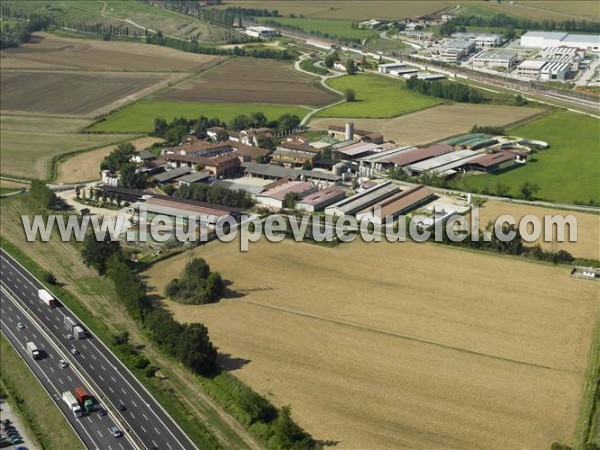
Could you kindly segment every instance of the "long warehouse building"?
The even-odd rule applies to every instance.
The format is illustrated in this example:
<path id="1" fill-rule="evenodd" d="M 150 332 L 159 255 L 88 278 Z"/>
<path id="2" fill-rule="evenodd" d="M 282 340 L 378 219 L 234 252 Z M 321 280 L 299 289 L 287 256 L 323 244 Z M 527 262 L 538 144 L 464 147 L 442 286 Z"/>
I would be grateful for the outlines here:
<path id="1" fill-rule="evenodd" d="M 388 181 L 381 184 L 378 184 L 366 190 L 348 198 L 342 200 L 324 209 L 326 214 L 341 216 L 348 215 L 353 215 L 362 210 L 378 202 L 395 194 L 399 191 L 398 187 L 390 181 Z"/>

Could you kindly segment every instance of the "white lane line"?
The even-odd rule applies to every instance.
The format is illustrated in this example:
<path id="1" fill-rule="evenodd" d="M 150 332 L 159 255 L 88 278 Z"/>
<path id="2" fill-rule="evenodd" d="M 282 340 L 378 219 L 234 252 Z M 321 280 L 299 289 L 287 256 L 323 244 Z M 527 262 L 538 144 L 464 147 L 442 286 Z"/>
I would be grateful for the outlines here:
<path id="1" fill-rule="evenodd" d="M 109 386 L 108 389 L 109 389 L 111 393 L 115 393 L 114 392 L 111 386 Z"/>
<path id="2" fill-rule="evenodd" d="M 121 388 L 121 390 L 123 393 L 123 394 L 127 395 L 127 392 L 123 389 L 125 388 Z"/>
<path id="3" fill-rule="evenodd" d="M 103 437 L 101 432 L 99 431 L 101 430 L 97 430 L 97 431 L 101 438 Z"/>
<path id="4" fill-rule="evenodd" d="M 104 365 L 101 364 L 100 366 L 104 372 L 105 370 L 106 372 L 106 367 L 105 369 Z"/>
<path id="5" fill-rule="evenodd" d="M 137 405 L 133 399 L 132 401 L 131 401 L 135 408 L 136 406 L 137 408 Z"/>
<path id="6" fill-rule="evenodd" d="M 98 376 L 103 382 L 104 380 L 104 379 L 99 373 Z"/>
<path id="7" fill-rule="evenodd" d="M 49 367 L 50 371 L 54 373 L 54 370 L 51 366 Z"/>
<path id="8" fill-rule="evenodd" d="M 115 384 L 116 382 L 116 380 L 115 379 L 111 374 L 110 378 Z"/>
<path id="9" fill-rule="evenodd" d="M 143 414 L 142 412 L 142 416 L 146 419 L 144 420 L 149 421 L 149 419 L 144 412 Z"/>
<path id="10" fill-rule="evenodd" d="M 92 420 L 90 416 L 87 416 L 88 421 L 91 423 L 92 423 Z"/>
<path id="11" fill-rule="evenodd" d="M 131 417 L 135 419 L 135 416 L 133 412 L 130 412 Z"/>
<path id="12" fill-rule="evenodd" d="M 172 449 L 173 448 L 168 441 L 167 443 L 166 441 L 166 445 L 170 448 L 168 449 Z"/>
<path id="13" fill-rule="evenodd" d="M 155 427 L 154 428 L 155 432 L 160 435 L 160 434 L 159 430 Z"/>
<path id="14" fill-rule="evenodd" d="M 139 427 L 143 430 L 144 433 L 147 433 L 146 429 L 142 426 Z"/>
<path id="15" fill-rule="evenodd" d="M 97 359 L 93 353 L 91 355 L 92 359 L 96 360 Z"/>

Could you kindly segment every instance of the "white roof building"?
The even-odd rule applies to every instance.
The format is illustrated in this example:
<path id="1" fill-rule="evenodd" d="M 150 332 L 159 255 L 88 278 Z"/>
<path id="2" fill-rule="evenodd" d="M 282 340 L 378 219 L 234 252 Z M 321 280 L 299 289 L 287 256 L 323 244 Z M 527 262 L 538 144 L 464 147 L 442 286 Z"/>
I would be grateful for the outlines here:
<path id="1" fill-rule="evenodd" d="M 561 46 L 571 47 L 576 48 L 582 50 L 591 51 L 596 53 L 600 53 L 600 35 L 590 35 L 574 34 L 570 34 L 560 41 Z"/>
<path id="2" fill-rule="evenodd" d="M 559 44 L 567 35 L 567 33 L 561 32 L 529 31 L 521 36 L 520 41 L 520 45 L 524 47 L 538 48 L 542 48 L 559 45 Z"/>

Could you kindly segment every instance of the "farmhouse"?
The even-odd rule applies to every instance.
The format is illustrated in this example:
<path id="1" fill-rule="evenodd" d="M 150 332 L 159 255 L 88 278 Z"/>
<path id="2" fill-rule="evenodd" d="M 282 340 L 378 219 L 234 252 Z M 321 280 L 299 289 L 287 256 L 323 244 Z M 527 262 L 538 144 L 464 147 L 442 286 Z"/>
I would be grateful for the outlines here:
<path id="1" fill-rule="evenodd" d="M 434 192 L 426 186 L 420 185 L 395 194 L 363 210 L 356 214 L 357 220 L 368 219 L 375 223 L 381 224 L 384 223 L 386 217 L 390 217 L 394 218 L 407 213 L 413 210 L 435 198 Z"/>
<path id="2" fill-rule="evenodd" d="M 325 208 L 325 213 L 338 216 L 353 215 L 371 206 L 380 201 L 393 195 L 399 191 L 398 187 L 390 181 L 389 181 L 376 185 L 352 196 L 344 199 Z"/>
<path id="3" fill-rule="evenodd" d="M 138 152 L 132 156 L 130 160 L 133 162 L 138 163 L 143 163 L 151 161 L 156 159 L 156 156 L 151 152 L 147 149 L 145 149 L 139 152 Z"/>
<path id="4" fill-rule="evenodd" d="M 233 154 L 237 155 L 240 158 L 241 162 L 247 162 L 254 161 L 258 158 L 264 158 L 272 152 L 270 150 L 256 146 L 248 145 L 239 142 L 231 141 L 224 142 L 233 149 Z"/>
<path id="5" fill-rule="evenodd" d="M 299 181 L 289 181 L 258 194 L 256 197 L 257 204 L 273 209 L 279 210 L 283 208 L 286 195 L 291 194 L 295 194 L 300 198 L 317 190 L 317 187 L 311 183 Z"/>
<path id="6" fill-rule="evenodd" d="M 172 154 L 194 156 L 211 157 L 217 156 L 231 152 L 232 150 L 231 146 L 226 143 L 213 143 L 203 140 L 195 139 L 183 143 L 180 145 L 162 150 L 162 155 L 170 155 Z"/>
<path id="7" fill-rule="evenodd" d="M 315 170 L 306 170 L 282 167 L 266 164 L 260 164 L 253 162 L 243 164 L 244 172 L 245 176 L 258 177 L 265 179 L 277 180 L 287 178 L 285 179 L 296 180 L 302 179 L 308 181 L 323 187 L 332 186 L 338 184 L 342 178 L 334 173 Z"/>
<path id="8" fill-rule="evenodd" d="M 479 54 L 473 58 L 473 63 L 475 66 L 496 67 L 501 67 L 506 69 L 510 69 L 516 65 L 518 60 L 518 56 L 516 52 L 504 50 L 488 50 Z"/>
<path id="9" fill-rule="evenodd" d="M 296 202 L 296 209 L 304 212 L 313 213 L 321 210 L 345 197 L 346 191 L 334 188 L 328 188 L 311 193 Z"/>
<path id="10" fill-rule="evenodd" d="M 280 31 L 272 28 L 258 26 L 254 26 L 250 27 L 247 27 L 245 31 L 249 36 L 261 38 L 268 39 L 280 36 Z"/>
<path id="11" fill-rule="evenodd" d="M 241 164 L 240 159 L 234 155 L 226 155 L 210 158 L 194 156 L 171 154 L 166 154 L 165 159 L 174 167 L 187 167 L 194 170 L 198 167 L 213 174 L 215 177 L 228 176 L 236 173 Z"/>

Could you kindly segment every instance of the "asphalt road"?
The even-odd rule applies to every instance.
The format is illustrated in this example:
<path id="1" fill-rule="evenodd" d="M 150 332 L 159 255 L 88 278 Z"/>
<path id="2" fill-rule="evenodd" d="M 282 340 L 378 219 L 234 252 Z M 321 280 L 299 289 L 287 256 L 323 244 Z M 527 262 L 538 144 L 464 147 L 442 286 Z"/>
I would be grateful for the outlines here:
<path id="1" fill-rule="evenodd" d="M 1 284 L 12 292 L 48 334 L 91 383 L 91 389 L 101 396 L 100 402 L 108 405 L 125 425 L 125 431 L 135 437 L 141 448 L 174 449 L 192 450 L 197 448 L 166 412 L 114 355 L 95 337 L 79 319 L 62 304 L 55 308 L 49 308 L 38 299 L 37 290 L 44 286 L 15 261 L 12 257 L 2 250 L 0 254 Z M 86 339 L 76 340 L 68 340 L 68 332 L 64 324 L 64 316 L 72 316 L 90 333 Z M 74 357 L 70 352 L 70 348 L 76 348 L 81 353 Z M 123 404 L 127 408 L 123 411 L 117 411 L 118 404 Z"/>
<path id="2" fill-rule="evenodd" d="M 95 411 L 80 418 L 74 416 L 62 399 L 62 393 L 66 391 L 73 391 L 76 386 L 89 387 L 74 369 L 72 364 L 65 368 L 59 367 L 59 359 L 67 359 L 52 344 L 34 323 L 27 316 L 23 310 L 10 295 L 2 289 L 0 296 L 0 329 L 54 400 L 83 442 L 88 449 L 128 450 L 134 448 L 128 437 L 114 438 L 109 431 L 112 426 L 120 428 L 111 415 L 101 416 Z M 27 342 L 34 342 L 39 348 L 44 350 L 44 358 L 40 360 L 34 360 L 26 349 Z M 20 329 L 16 326 L 21 322 L 26 328 Z"/>

